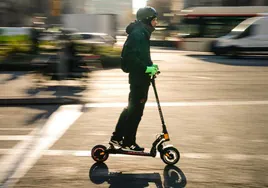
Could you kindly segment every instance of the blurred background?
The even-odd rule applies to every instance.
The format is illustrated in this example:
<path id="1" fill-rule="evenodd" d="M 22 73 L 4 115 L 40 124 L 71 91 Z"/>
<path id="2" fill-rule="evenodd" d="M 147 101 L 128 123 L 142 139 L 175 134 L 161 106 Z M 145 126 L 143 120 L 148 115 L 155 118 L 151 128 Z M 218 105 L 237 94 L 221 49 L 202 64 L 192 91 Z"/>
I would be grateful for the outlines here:
<path id="1" fill-rule="evenodd" d="M 268 2 L 264 0 L 238 0 L 234 1 L 226 0 L 217 0 L 213 1 L 205 0 L 120 0 L 113 1 L 97 0 L 80 0 L 76 1 L 64 0 L 33 0 L 23 0 L 17 1 L 7 0 L 3 0 L 0 4 L 1 9 L 0 14 L 0 40 L 1 44 L 0 51 L 1 58 L 19 53 L 36 54 L 42 54 L 46 52 L 57 52 L 65 45 L 61 44 L 63 38 L 71 43 L 74 49 L 73 54 L 82 53 L 92 53 L 98 55 L 103 52 L 99 49 L 105 46 L 121 46 L 126 38 L 125 28 L 131 21 L 135 20 L 135 14 L 138 8 L 148 5 L 155 7 L 159 14 L 159 23 L 151 39 L 151 46 L 170 47 L 181 50 L 206 51 L 214 51 L 215 39 L 226 35 L 232 31 L 232 29 L 247 18 L 266 15 L 268 8 Z M 117 55 L 116 48 L 113 52 Z"/>
<path id="2" fill-rule="evenodd" d="M 135 13 L 139 8 L 147 5 L 155 7 L 159 14 L 159 23 L 151 39 L 151 46 L 170 47 L 180 50 L 207 51 L 215 51 L 214 46 L 216 38 L 224 36 L 231 32 L 232 29 L 247 18 L 265 15 L 267 11 L 268 2 L 264 0 L 237 0 L 233 1 L 227 0 L 217 0 L 213 1 L 205 0 L 120 0 L 113 1 L 97 0 L 79 0 L 75 1 L 67 0 L 22 0 L 18 1 L 8 0 L 2 0 L 0 4 L 0 35 L 0 50 L 1 60 L 9 55 L 36 54 L 42 54 L 48 52 L 56 52 L 64 46 L 61 42 L 63 38 L 73 44 L 74 49 L 73 54 L 82 53 L 91 53 L 99 55 L 105 52 L 99 52 L 102 44 L 113 46 L 121 46 L 126 38 L 125 28 L 131 21 L 135 20 Z M 115 48 L 112 53 L 118 54 Z M 94 51 L 98 48 L 98 52 Z"/>
<path id="3" fill-rule="evenodd" d="M 116 187 L 128 185 L 134 187 L 186 187 L 238 187 L 268 187 L 268 142 L 267 138 L 268 110 L 268 63 L 267 59 L 268 45 L 268 0 L 0 0 L 0 168 L 0 187 L 78 187 L 98 187 L 102 183 L 107 187 Z M 161 73 L 157 78 L 156 84 L 172 143 L 181 153 L 181 161 L 170 172 L 159 159 L 113 156 L 107 161 L 102 172 L 95 175 L 96 180 L 92 180 L 90 167 L 98 169 L 90 157 L 90 149 L 97 144 L 107 145 L 121 111 L 126 104 L 129 90 L 128 77 L 120 68 L 120 58 L 122 47 L 127 37 L 125 29 L 128 24 L 134 21 L 137 10 L 147 5 L 154 7 L 159 14 L 157 26 L 151 37 L 151 60 L 160 67 Z M 151 89 L 143 118 L 137 136 L 138 144 L 150 149 L 156 133 L 161 132 L 161 126 L 155 102 L 154 94 Z M 170 177 L 176 171 L 177 175 Z"/>

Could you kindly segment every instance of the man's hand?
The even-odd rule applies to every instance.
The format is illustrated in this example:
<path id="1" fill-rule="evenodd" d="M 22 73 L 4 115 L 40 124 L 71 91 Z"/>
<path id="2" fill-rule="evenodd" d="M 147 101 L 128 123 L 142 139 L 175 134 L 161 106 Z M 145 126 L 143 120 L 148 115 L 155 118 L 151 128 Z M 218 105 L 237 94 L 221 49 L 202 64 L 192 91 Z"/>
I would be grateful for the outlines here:
<path id="1" fill-rule="evenodd" d="M 145 72 L 145 73 L 149 73 L 150 76 L 154 76 L 158 71 L 158 65 L 157 67 L 153 65 L 154 66 L 147 66 L 147 68 Z"/>
<path id="2" fill-rule="evenodd" d="M 157 64 L 155 64 L 151 65 L 159 70 L 159 68 Z"/>

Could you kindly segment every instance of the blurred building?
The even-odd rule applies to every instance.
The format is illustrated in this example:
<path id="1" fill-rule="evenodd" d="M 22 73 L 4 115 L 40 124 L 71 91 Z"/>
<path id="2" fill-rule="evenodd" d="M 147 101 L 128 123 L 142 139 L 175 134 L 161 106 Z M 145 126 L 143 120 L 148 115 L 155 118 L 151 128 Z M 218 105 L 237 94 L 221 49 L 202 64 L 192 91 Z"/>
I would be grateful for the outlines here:
<path id="1" fill-rule="evenodd" d="M 266 6 L 268 5 L 268 1 L 266 0 L 222 0 L 222 5 L 225 6 Z"/>
<path id="2" fill-rule="evenodd" d="M 222 5 L 222 1 L 224 0 L 212 0 L 214 1 L 210 0 L 184 0 L 184 8 L 192 7 L 201 6 L 220 6 Z"/>
<path id="3" fill-rule="evenodd" d="M 158 19 L 159 24 L 157 25 L 163 25 L 163 24 L 165 25 L 170 22 L 171 17 L 169 15 L 171 12 L 172 4 L 172 0 L 148 0 L 147 3 L 148 6 L 152 6 L 153 7 L 157 10 L 158 14 Z"/>
<path id="4" fill-rule="evenodd" d="M 87 0 L 62 0 L 62 5 L 63 3 L 62 7 L 63 7 L 62 13 L 65 14 L 82 14 L 86 13 L 85 5 L 86 5 Z"/>
<path id="5" fill-rule="evenodd" d="M 29 26 L 33 23 L 33 18 L 37 16 L 42 16 L 47 17 L 50 13 L 50 4 L 49 0 L 1 0 L 0 5 L 0 26 L 9 26 L 13 27 L 20 26 Z"/>
<path id="6" fill-rule="evenodd" d="M 172 12 L 178 12 L 184 8 L 184 0 L 171 0 L 171 8 L 170 8 Z"/>
<path id="7" fill-rule="evenodd" d="M 132 0 L 108 0 L 110 1 L 104 0 L 85 0 L 85 7 L 84 5 L 85 11 L 86 13 L 95 14 L 116 14 L 118 23 L 117 26 L 120 28 L 124 28 L 133 20 L 132 7 Z"/>
<path id="8" fill-rule="evenodd" d="M 117 24 L 119 28 L 124 28 L 129 22 L 133 20 L 132 9 L 132 0 L 81 0 L 64 0 L 63 3 L 63 8 L 62 13 L 65 14 L 113 14 L 117 15 L 118 23 L 119 24 Z"/>
<path id="9" fill-rule="evenodd" d="M 160 14 L 160 19 L 164 12 L 165 13 L 172 12 L 172 13 L 176 13 L 183 9 L 190 7 L 210 6 L 268 6 L 268 0 L 147 0 L 147 5 L 155 7 Z"/>
<path id="10" fill-rule="evenodd" d="M 10 13 L 11 6 L 10 5 L 7 1 L 1 1 L 0 4 L 0 27 L 3 26 L 7 26 L 10 20 L 9 18 L 8 20 L 8 14 L 12 15 Z"/>
<path id="11" fill-rule="evenodd" d="M 256 2 L 254 3 L 258 6 L 268 6 L 268 0 L 256 0 L 252 2 Z"/>
<path id="12" fill-rule="evenodd" d="M 27 0 L 26 1 L 26 5 L 24 5 L 21 1 L 7 0 L 2 0 L 0 3 L 0 26 L 20 26 L 24 24 L 27 19 L 27 16 L 28 14 L 26 10 L 24 13 L 25 7 L 27 7 Z"/>
<path id="13" fill-rule="evenodd" d="M 192 7 L 203 6 L 267 6 L 268 4 L 268 0 L 184 0 L 184 8 Z"/>
<path id="14" fill-rule="evenodd" d="M 158 17 L 160 24 L 168 24 L 173 22 L 177 22 L 176 18 L 172 15 L 174 15 L 174 13 L 179 13 L 184 7 L 184 1 L 186 0 L 148 0 L 147 3 L 148 6 L 150 6 L 154 7 L 157 11 L 159 16 Z"/>

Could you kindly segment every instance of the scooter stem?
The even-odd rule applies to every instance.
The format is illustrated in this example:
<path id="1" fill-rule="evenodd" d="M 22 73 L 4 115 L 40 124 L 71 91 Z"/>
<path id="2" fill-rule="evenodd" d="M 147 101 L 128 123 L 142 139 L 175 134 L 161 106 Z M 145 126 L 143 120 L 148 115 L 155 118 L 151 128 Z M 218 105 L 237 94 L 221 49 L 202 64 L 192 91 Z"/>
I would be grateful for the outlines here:
<path id="1" fill-rule="evenodd" d="M 159 99 L 158 94 L 156 88 L 155 80 L 156 76 L 154 75 L 151 80 L 151 81 L 155 95 L 158 108 L 159 114 L 160 114 L 160 118 L 162 123 L 163 132 L 164 134 L 168 134 L 164 120 L 164 118 L 163 113 L 161 108 Z"/>

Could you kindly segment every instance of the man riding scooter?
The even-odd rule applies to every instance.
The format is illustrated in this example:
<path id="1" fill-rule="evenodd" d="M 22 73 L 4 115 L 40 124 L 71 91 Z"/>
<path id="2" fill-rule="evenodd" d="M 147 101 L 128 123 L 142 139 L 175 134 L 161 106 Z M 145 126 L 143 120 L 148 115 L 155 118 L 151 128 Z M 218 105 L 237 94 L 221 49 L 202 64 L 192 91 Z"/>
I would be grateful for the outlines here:
<path id="1" fill-rule="evenodd" d="M 129 73 L 129 78 L 130 90 L 128 102 L 128 106 L 124 109 L 120 116 L 114 132 L 109 143 L 115 147 L 119 147 L 126 151 L 144 151 L 144 148 L 139 146 L 136 142 L 136 136 L 137 130 L 143 114 L 145 104 L 147 100 L 151 77 L 155 75 L 158 71 L 158 66 L 153 64 L 151 60 L 150 53 L 150 37 L 152 32 L 154 31 L 157 24 L 157 13 L 155 9 L 151 7 L 146 7 L 138 9 L 136 16 L 137 20 L 127 26 L 126 30 L 128 37 L 124 45 L 121 56 L 123 61 L 126 66 L 124 71 Z"/>

